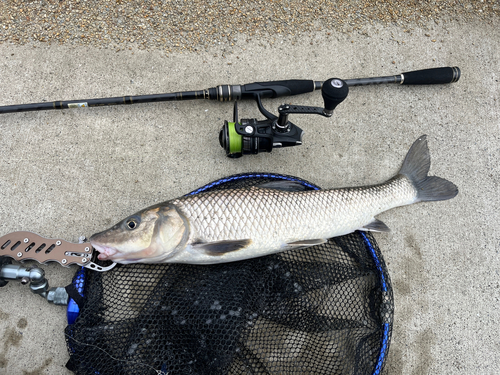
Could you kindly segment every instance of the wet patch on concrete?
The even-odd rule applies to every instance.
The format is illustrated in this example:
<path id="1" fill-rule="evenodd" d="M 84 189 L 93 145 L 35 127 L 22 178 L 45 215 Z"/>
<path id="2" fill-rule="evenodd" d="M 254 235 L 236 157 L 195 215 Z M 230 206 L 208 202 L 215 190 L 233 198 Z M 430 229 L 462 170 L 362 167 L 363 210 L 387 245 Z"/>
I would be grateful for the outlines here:
<path id="1" fill-rule="evenodd" d="M 394 280 L 393 284 L 392 285 L 395 293 L 399 295 L 400 296 L 407 296 L 411 293 L 411 289 L 410 285 L 406 282 L 402 280 Z"/>
<path id="2" fill-rule="evenodd" d="M 415 239 L 413 235 L 410 234 L 405 237 L 405 242 L 407 247 L 413 249 L 414 254 L 418 259 L 422 260 L 422 255 L 420 247 Z"/>
<path id="3" fill-rule="evenodd" d="M 416 375 L 425 374 L 429 374 L 430 367 L 434 360 L 432 353 L 432 347 L 434 344 L 435 338 L 435 334 L 428 328 L 422 332 L 418 335 L 415 341 L 415 345 L 417 353 L 418 363 L 417 367 L 413 370 L 412 374 Z"/>
<path id="4" fill-rule="evenodd" d="M 0 354 L 0 369 L 2 368 L 6 368 L 8 363 L 8 362 L 4 354 Z"/>
<path id="5" fill-rule="evenodd" d="M 47 358 L 42 365 L 42 366 L 31 371 L 27 371 L 23 370 L 23 375 L 41 375 L 45 373 L 46 375 L 46 372 L 45 371 L 52 362 L 53 361 L 52 358 Z"/>
<path id="6" fill-rule="evenodd" d="M 4 336 L 4 352 L 6 352 L 11 346 L 15 346 L 15 347 L 19 346 L 22 339 L 22 333 L 19 332 L 15 329 L 11 327 L 6 330 L 6 334 Z"/>
<path id="7" fill-rule="evenodd" d="M 403 354 L 400 348 L 400 346 L 396 344 L 398 343 L 393 341 L 390 347 L 386 365 L 383 373 L 386 375 L 398 375 L 403 373 Z M 394 338 L 394 333 L 393 336 Z"/>
<path id="8" fill-rule="evenodd" d="M 428 281 L 424 267 L 424 262 L 421 250 L 414 236 L 410 234 L 405 237 L 405 244 L 408 251 L 406 256 L 402 257 L 400 266 L 403 271 L 403 277 L 398 277 L 394 278 L 393 286 L 396 298 L 400 301 L 407 301 L 407 303 L 398 307 L 401 313 L 397 315 L 397 319 L 402 319 L 405 323 L 409 321 L 413 318 L 415 309 L 422 311 L 428 311 L 428 302 L 423 292 Z"/>
<path id="9" fill-rule="evenodd" d="M 27 327 L 27 320 L 24 318 L 20 318 L 17 324 L 17 327 L 21 329 L 23 329 Z"/>
<path id="10" fill-rule="evenodd" d="M 7 320 L 9 317 L 11 315 L 5 312 L 0 309 L 0 321 Z"/>
<path id="11" fill-rule="evenodd" d="M 414 235 L 408 234 L 404 240 L 406 255 L 400 258 L 397 267 L 400 271 L 393 275 L 393 286 L 395 298 L 395 323 L 393 329 L 393 340 L 391 344 L 386 371 L 390 374 L 398 374 L 405 373 L 418 374 L 427 373 L 434 360 L 431 349 L 434 342 L 434 334 L 428 329 L 415 333 L 414 322 L 419 320 L 421 315 L 429 311 L 429 302 L 425 293 L 429 280 L 424 267 L 425 261 L 419 244 Z M 412 356 L 406 355 L 404 351 L 412 351 Z M 398 343 L 408 343 L 406 349 Z M 413 358 L 412 364 L 405 357 Z"/>
<path id="12" fill-rule="evenodd" d="M 22 333 L 18 332 L 15 328 L 9 327 L 6 331 L 3 337 L 4 341 L 3 346 L 3 353 L 0 353 L 0 368 L 7 368 L 8 360 L 6 355 L 12 345 L 15 347 L 19 346 L 22 339 Z"/>

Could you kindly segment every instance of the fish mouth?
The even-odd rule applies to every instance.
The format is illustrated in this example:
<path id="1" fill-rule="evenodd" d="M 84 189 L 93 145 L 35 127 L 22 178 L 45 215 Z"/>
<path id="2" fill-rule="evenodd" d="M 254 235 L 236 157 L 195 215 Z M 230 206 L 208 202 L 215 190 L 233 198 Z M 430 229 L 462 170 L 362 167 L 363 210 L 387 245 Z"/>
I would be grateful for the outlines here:
<path id="1" fill-rule="evenodd" d="M 98 244 L 91 241 L 92 247 L 98 251 L 99 251 L 98 259 L 101 260 L 111 260 L 114 255 L 118 253 L 118 250 L 114 248 L 103 245 Z"/>

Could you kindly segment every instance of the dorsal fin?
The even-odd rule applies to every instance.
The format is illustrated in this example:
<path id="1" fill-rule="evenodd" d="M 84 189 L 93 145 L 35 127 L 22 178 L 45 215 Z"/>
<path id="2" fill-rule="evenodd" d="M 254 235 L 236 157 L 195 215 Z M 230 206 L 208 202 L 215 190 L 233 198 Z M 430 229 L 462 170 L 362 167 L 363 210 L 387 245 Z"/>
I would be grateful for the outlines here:
<path id="1" fill-rule="evenodd" d="M 264 183 L 256 186 L 256 187 L 261 188 L 279 190 L 292 192 L 293 191 L 302 191 L 306 190 L 306 186 L 297 181 L 279 180 L 281 181 L 273 181 Z"/>

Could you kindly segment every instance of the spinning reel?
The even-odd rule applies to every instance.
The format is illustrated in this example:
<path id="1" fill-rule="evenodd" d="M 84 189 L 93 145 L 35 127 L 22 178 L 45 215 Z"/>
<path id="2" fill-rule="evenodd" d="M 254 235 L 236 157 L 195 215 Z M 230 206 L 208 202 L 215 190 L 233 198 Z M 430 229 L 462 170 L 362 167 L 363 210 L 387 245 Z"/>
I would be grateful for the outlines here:
<path id="1" fill-rule="evenodd" d="M 219 135 L 220 146 L 225 149 L 227 157 L 238 158 L 247 154 L 257 154 L 261 152 L 271 152 L 273 148 L 289 147 L 302 144 L 303 131 L 288 119 L 290 114 L 315 114 L 327 117 L 331 117 L 335 108 L 347 97 L 349 89 L 346 82 L 337 78 L 332 78 L 324 82 L 314 82 L 315 86 L 320 85 L 325 107 L 302 106 L 283 104 L 278 108 L 279 118 L 272 114 L 263 107 L 259 93 L 254 94 L 259 110 L 266 118 L 266 120 L 248 119 L 242 119 L 239 123 L 237 101 L 234 105 L 233 116 L 233 122 L 225 121 Z"/>

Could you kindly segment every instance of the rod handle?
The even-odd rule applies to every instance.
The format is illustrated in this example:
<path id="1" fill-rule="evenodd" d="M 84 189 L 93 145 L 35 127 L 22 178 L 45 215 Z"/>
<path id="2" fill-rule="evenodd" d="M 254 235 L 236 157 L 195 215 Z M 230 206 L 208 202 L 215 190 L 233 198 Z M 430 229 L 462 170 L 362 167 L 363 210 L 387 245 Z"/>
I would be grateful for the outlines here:
<path id="1" fill-rule="evenodd" d="M 406 72 L 401 74 L 402 79 L 401 84 L 406 85 L 416 85 L 439 84 L 453 83 L 458 81 L 461 73 L 459 67 L 441 67 L 439 68 L 435 68 Z"/>

